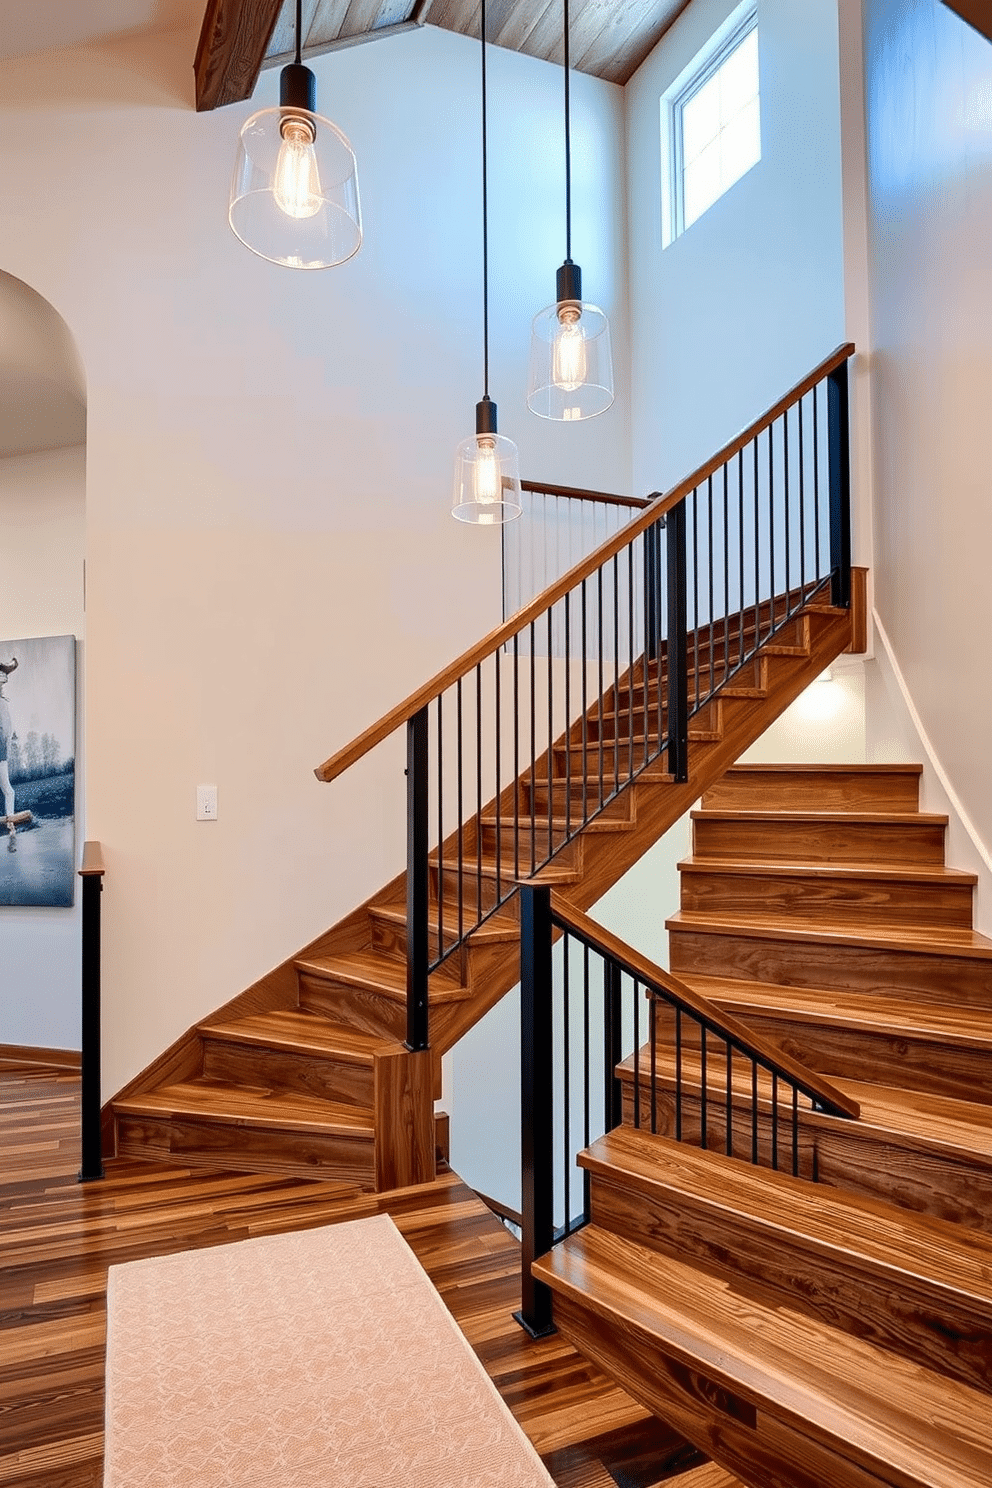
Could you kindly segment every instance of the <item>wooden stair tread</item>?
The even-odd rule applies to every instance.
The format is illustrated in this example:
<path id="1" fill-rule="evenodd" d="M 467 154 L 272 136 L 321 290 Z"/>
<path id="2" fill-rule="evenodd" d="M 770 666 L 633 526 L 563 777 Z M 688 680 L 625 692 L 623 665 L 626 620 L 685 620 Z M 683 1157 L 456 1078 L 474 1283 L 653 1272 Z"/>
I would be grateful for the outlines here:
<path id="1" fill-rule="evenodd" d="M 478 925 L 472 926 L 472 916 L 467 913 L 463 916 L 467 937 L 476 943 L 494 943 L 519 939 L 520 930 L 519 923 L 508 914 L 497 912 L 490 915 Z M 372 911 L 377 917 L 405 928 L 407 921 L 406 904 L 375 904 Z M 450 905 L 446 894 L 443 910 L 442 920 L 447 942 L 457 936 L 459 928 L 457 906 Z M 433 901 L 430 910 L 430 929 L 435 932 L 437 927 L 437 906 Z M 395 962 L 401 969 L 405 996 L 405 962 Z M 432 983 L 430 1000 L 435 1001 L 434 987 Z M 458 989 L 469 995 L 467 989 Z"/>
<path id="2" fill-rule="evenodd" d="M 911 1276 L 934 1290 L 966 1299 L 988 1308 L 989 1323 L 992 1328 L 992 1239 L 945 1220 L 898 1210 L 878 1200 L 819 1185 L 812 1196 L 809 1181 L 719 1155 L 624 1125 L 602 1137 L 578 1160 L 591 1174 L 620 1178 L 625 1186 L 647 1194 L 658 1188 L 673 1189 L 723 1216 L 728 1227 L 744 1216 L 784 1235 L 801 1236 L 803 1247 L 837 1250 L 848 1256 L 866 1258 L 889 1272 L 888 1284 L 897 1287 Z"/>
<path id="3" fill-rule="evenodd" d="M 301 1010 L 284 1009 L 252 1015 L 235 1021 L 201 1025 L 201 1034 L 206 1038 L 213 1036 L 232 1042 L 306 1054 L 322 1055 L 333 1054 L 340 1062 L 371 1065 L 375 1052 L 396 1046 L 393 1042 L 364 1032 L 356 1028 L 334 1023 L 320 1015 Z"/>
<path id="4" fill-rule="evenodd" d="M 833 862 L 818 860 L 809 861 L 749 858 L 692 857 L 677 864 L 679 873 L 695 874 L 725 873 L 746 876 L 786 877 L 799 875 L 824 880 L 852 881 L 871 880 L 886 882 L 935 884 L 952 883 L 977 885 L 977 874 L 939 864 L 920 866 L 893 864 L 885 861 Z"/>
<path id="5" fill-rule="evenodd" d="M 992 1024 L 987 1016 L 971 1007 L 878 997 L 841 988 L 815 989 L 681 973 L 681 979 L 698 992 L 746 1020 L 748 1012 L 774 1012 L 776 1016 L 802 1024 L 807 1018 L 853 1029 L 882 1030 L 920 1037 L 932 1036 L 951 1043 L 992 1050 Z"/>
<path id="6" fill-rule="evenodd" d="M 919 824 L 933 826 L 946 826 L 949 822 L 946 814 L 913 811 L 869 812 L 852 811 L 839 805 L 834 808 L 824 805 L 816 809 L 746 809 L 726 807 L 710 807 L 694 808 L 690 813 L 691 819 L 708 821 L 721 820 L 754 823 L 764 821 L 784 821 L 796 823 L 835 825 L 838 819 L 856 825 Z"/>
<path id="7" fill-rule="evenodd" d="M 820 923 L 801 927 L 776 915 L 766 915 L 756 912 L 745 917 L 698 911 L 679 910 L 665 921 L 668 929 L 748 936 L 812 943 L 845 945 L 890 950 L 904 950 L 917 954 L 940 956 L 962 956 L 975 959 L 992 960 L 992 940 L 971 929 L 927 925 L 921 927 L 876 925 L 870 931 L 854 929 L 842 923 L 834 925 Z"/>
<path id="8" fill-rule="evenodd" d="M 992 1478 L 992 1418 L 987 1395 L 780 1304 L 773 1307 L 742 1285 L 672 1259 L 590 1225 L 535 1263 L 534 1274 L 613 1327 L 619 1323 L 635 1357 L 642 1336 L 686 1369 L 695 1370 L 767 1413 L 785 1419 L 809 1436 L 843 1449 L 856 1442 L 856 1461 L 877 1464 L 879 1481 L 933 1485 L 940 1488 L 987 1488 Z"/>
<path id="9" fill-rule="evenodd" d="M 858 1119 L 835 1117 L 800 1106 L 800 1127 L 843 1121 L 845 1139 L 855 1140 L 860 1133 L 883 1133 L 887 1140 L 922 1146 L 945 1157 L 953 1154 L 992 1171 L 992 1105 L 925 1092 L 856 1081 L 846 1076 L 830 1074 L 830 1083 L 861 1107 Z M 751 1066 L 738 1054 L 732 1065 L 732 1090 L 741 1125 L 749 1119 L 752 1091 Z M 691 1047 L 682 1049 L 681 1084 L 684 1097 L 699 1099 L 701 1072 L 699 1052 Z M 725 1066 L 721 1057 L 717 1070 L 711 1046 L 707 1082 L 708 1102 L 711 1112 L 722 1110 L 726 1092 Z M 674 1051 L 659 1044 L 654 1060 L 659 1089 L 671 1092 L 676 1086 L 676 1057 Z M 758 1101 L 759 1112 L 766 1120 L 771 1112 L 771 1076 L 760 1070 Z M 644 1046 L 639 1054 L 642 1101 L 648 1104 L 651 1063 L 650 1047 Z M 617 1066 L 618 1077 L 629 1084 L 635 1077 L 634 1054 Z M 779 1106 L 781 1120 L 788 1119 L 792 1098 L 780 1087 Z"/>
<path id="10" fill-rule="evenodd" d="M 374 1130 L 373 1112 L 358 1107 L 293 1093 L 193 1080 L 122 1098 L 114 1103 L 119 1115 L 155 1118 L 187 1117 L 215 1124 L 286 1131 L 301 1130 L 371 1138 Z"/>
<path id="11" fill-rule="evenodd" d="M 775 773 L 790 774 L 848 774 L 853 776 L 904 775 L 922 776 L 922 765 L 915 763 L 832 763 L 826 762 L 797 764 L 780 763 L 738 762 L 725 771 L 726 776 Z"/>
<path id="12" fill-rule="evenodd" d="M 300 972 L 395 997 L 405 1003 L 407 987 L 406 962 L 371 950 L 357 950 L 318 957 L 299 957 L 295 964 Z M 430 986 L 430 997 L 433 1005 L 456 1003 L 471 996 L 470 989 L 445 977 L 443 972 L 433 974 Z M 390 905 L 387 917 L 406 924 L 405 908 L 401 911 Z"/>

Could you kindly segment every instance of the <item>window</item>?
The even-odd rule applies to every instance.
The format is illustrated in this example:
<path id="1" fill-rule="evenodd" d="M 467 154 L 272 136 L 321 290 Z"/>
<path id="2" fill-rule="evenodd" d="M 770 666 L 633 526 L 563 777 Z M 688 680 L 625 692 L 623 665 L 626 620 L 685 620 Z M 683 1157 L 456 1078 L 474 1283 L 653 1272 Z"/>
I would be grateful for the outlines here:
<path id="1" fill-rule="evenodd" d="M 696 57 L 663 100 L 663 117 L 667 116 L 669 138 L 665 246 L 694 222 L 761 158 L 758 39 L 756 7 L 752 4 L 737 10 L 705 50 Z"/>

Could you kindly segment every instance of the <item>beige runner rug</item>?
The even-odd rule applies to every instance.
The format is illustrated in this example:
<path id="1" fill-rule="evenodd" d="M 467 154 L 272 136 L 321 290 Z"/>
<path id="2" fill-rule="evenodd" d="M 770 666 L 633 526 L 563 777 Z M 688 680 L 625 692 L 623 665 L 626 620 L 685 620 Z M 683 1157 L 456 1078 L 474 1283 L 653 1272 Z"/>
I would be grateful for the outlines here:
<path id="1" fill-rule="evenodd" d="M 388 1488 L 552 1488 L 552 1480 L 464 1339 L 424 1271 L 388 1215 L 111 1267 L 108 1290 L 105 1488 Z"/>

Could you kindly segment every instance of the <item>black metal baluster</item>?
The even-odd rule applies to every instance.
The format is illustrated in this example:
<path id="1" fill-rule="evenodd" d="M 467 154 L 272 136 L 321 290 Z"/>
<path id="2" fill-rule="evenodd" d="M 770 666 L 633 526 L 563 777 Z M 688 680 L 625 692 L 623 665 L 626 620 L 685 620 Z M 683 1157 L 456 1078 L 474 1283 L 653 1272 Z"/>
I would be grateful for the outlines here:
<path id="1" fill-rule="evenodd" d="M 514 881 L 520 881 L 520 814 L 521 808 L 519 742 L 520 716 L 519 703 L 519 633 L 513 636 L 513 729 L 514 779 L 515 783 L 514 800 L 513 840 Z M 536 810 L 536 783 L 532 776 L 530 780 L 530 811 L 532 815 Z"/>
<path id="2" fill-rule="evenodd" d="M 729 477 L 729 464 L 725 463 L 723 467 L 723 537 L 724 559 L 724 639 L 723 680 L 726 681 L 729 675 L 730 632 L 729 627 Z"/>
<path id="3" fill-rule="evenodd" d="M 614 784 L 612 796 L 619 792 L 619 675 L 619 592 L 618 555 L 615 554 L 612 561 L 613 569 L 613 613 L 614 647 L 613 703 L 614 723 Z"/>
<path id="4" fill-rule="evenodd" d="M 456 685 L 456 709 L 457 719 L 456 738 L 457 772 L 457 944 L 461 944 L 464 938 L 464 859 L 463 824 L 464 820 L 463 799 L 463 732 L 462 679 L 459 678 Z"/>
<path id="5" fill-rule="evenodd" d="M 675 1012 L 676 1077 L 676 1141 L 683 1141 L 683 1049 L 682 1026 L 682 1007 L 676 1007 Z"/>
<path id="6" fill-rule="evenodd" d="M 613 957 L 604 960 L 604 1027 L 606 1044 L 604 1062 L 604 1113 L 605 1131 L 611 1131 L 622 1123 L 622 1086 L 617 1071 L 621 1056 L 622 1037 L 621 968 Z"/>
<path id="7" fill-rule="evenodd" d="M 774 463 L 773 424 L 768 430 L 769 484 L 769 562 L 770 588 L 769 635 L 774 634 L 776 617 L 776 574 L 775 551 Z"/>
<path id="8" fill-rule="evenodd" d="M 598 737 L 598 810 L 602 809 L 604 802 L 604 768 L 603 725 L 604 682 L 603 659 L 604 643 L 603 620 L 603 570 L 601 565 L 597 571 L 597 615 L 598 637 L 598 701 L 597 705 L 598 719 L 597 733 Z"/>
<path id="9" fill-rule="evenodd" d="M 587 675 L 588 669 L 587 620 L 588 601 L 587 596 L 587 582 L 584 578 L 581 582 L 582 616 L 582 731 L 581 739 L 582 747 L 582 825 L 589 821 L 588 798 L 588 686 Z"/>
<path id="10" fill-rule="evenodd" d="M 758 1098 L 758 1064 L 756 1059 L 752 1057 L 751 1062 L 752 1071 L 751 1094 L 752 1122 L 752 1154 L 751 1159 L 753 1165 L 758 1165 L 759 1159 L 759 1122 L 758 1117 L 759 1113 Z"/>
<path id="11" fill-rule="evenodd" d="M 495 850 L 496 862 L 497 905 L 502 904 L 504 897 L 502 891 L 502 843 L 501 800 L 501 683 L 500 650 L 496 650 L 494 658 L 495 769 L 495 803 L 496 825 Z"/>
<path id="12" fill-rule="evenodd" d="M 744 515 L 744 454 L 742 448 L 738 454 L 739 518 L 739 631 L 738 670 L 744 665 L 745 631 L 745 558 L 744 535 L 745 526 Z"/>
<path id="13" fill-rule="evenodd" d="M 585 1081 L 584 1088 L 584 1147 L 588 1147 L 590 1143 L 591 1103 L 590 1080 L 591 1056 L 590 1023 L 589 960 L 589 944 L 583 943 L 583 1024 Z"/>
<path id="14" fill-rule="evenodd" d="M 694 639 L 694 706 L 699 706 L 701 689 L 700 682 L 700 640 L 699 607 L 699 497 L 698 488 L 692 492 L 693 512 L 693 578 L 692 585 L 694 610 L 692 632 Z"/>
<path id="15" fill-rule="evenodd" d="M 536 784 L 536 642 L 535 623 L 531 620 L 529 628 L 530 680 L 529 694 L 530 706 L 530 778 Z M 530 874 L 532 877 L 536 867 L 536 811 L 531 811 L 530 850 Z"/>
<path id="16" fill-rule="evenodd" d="M 783 433 L 783 467 L 784 519 L 785 587 L 785 618 L 788 619 L 792 612 L 791 597 L 791 494 L 788 429 L 789 423 L 789 414 L 787 409 L 782 417 Z"/>
<path id="17" fill-rule="evenodd" d="M 727 1040 L 726 1045 L 726 1152 L 728 1156 L 733 1156 L 733 1126 L 732 1066 L 733 1056 L 733 1047 Z"/>
<path id="18" fill-rule="evenodd" d="M 820 468 L 819 445 L 819 394 L 822 384 L 813 389 L 813 468 L 814 490 L 814 523 L 816 538 L 816 576 L 818 580 L 823 577 L 822 566 L 822 552 L 823 546 L 821 532 L 820 505 Z"/>
<path id="19" fill-rule="evenodd" d="M 829 449 L 831 605 L 849 609 L 851 597 L 850 573 L 851 557 L 850 466 L 848 386 L 848 365 L 846 361 L 828 375 L 828 421 Z"/>
<path id="20" fill-rule="evenodd" d="M 773 1071 L 772 1076 L 772 1164 L 774 1171 L 778 1169 L 778 1075 Z"/>
<path id="21" fill-rule="evenodd" d="M 701 1088 L 701 1145 L 704 1151 L 708 1146 L 708 1091 L 707 1068 L 707 1032 L 705 1024 L 700 1024 L 700 1066 Z"/>
<path id="22" fill-rule="evenodd" d="M 444 903 L 445 899 L 444 868 L 443 797 L 444 793 L 443 778 L 443 724 L 442 695 L 437 697 L 437 812 L 439 869 L 437 883 L 438 962 L 442 961 L 446 952 L 444 930 Z"/>
<path id="23" fill-rule="evenodd" d="M 477 783 L 476 797 L 477 881 L 477 899 L 476 918 L 478 924 L 484 916 L 484 906 L 482 860 L 482 704 L 481 662 L 476 667 L 476 732 L 477 736 L 476 759 Z"/>
<path id="24" fill-rule="evenodd" d="M 668 575 L 668 770 L 677 783 L 688 780 L 688 707 L 686 585 L 686 514 L 684 500 L 668 513 L 666 528 L 667 540 Z M 661 692 L 659 679 L 659 709 Z"/>
<path id="25" fill-rule="evenodd" d="M 760 611 L 761 601 L 759 526 L 760 497 L 759 492 L 760 481 L 759 466 L 759 441 L 757 435 L 753 441 L 753 468 L 754 528 L 755 599 L 755 626 L 754 649 L 761 645 L 761 615 Z"/>
<path id="26" fill-rule="evenodd" d="M 634 756 L 634 711 L 633 696 L 634 674 L 634 581 L 633 544 L 628 544 L 627 550 L 628 558 L 628 652 L 627 685 L 629 753 L 629 781 L 633 780 L 635 771 Z"/>
<path id="27" fill-rule="evenodd" d="M 569 1228 L 570 1214 L 570 1176 L 572 1164 L 571 1138 L 570 1133 L 571 1124 L 570 1035 L 570 1001 L 569 966 L 571 939 L 570 931 L 565 929 L 560 942 L 563 961 L 562 972 L 563 1004 L 562 1039 L 563 1098 L 564 1104 L 563 1141 L 563 1171 L 566 1189 L 565 1222 L 566 1232 Z"/>
<path id="28" fill-rule="evenodd" d="M 798 465 L 799 499 L 800 557 L 800 603 L 804 605 L 806 598 L 806 524 L 805 501 L 805 454 L 804 441 L 803 396 L 798 403 Z"/>
<path id="29" fill-rule="evenodd" d="M 633 1026 L 634 1048 L 634 1106 L 633 1123 L 636 1129 L 640 1127 L 641 1092 L 640 1087 L 640 994 L 641 984 L 635 977 L 634 983 Z"/>
<path id="30" fill-rule="evenodd" d="M 794 1176 L 799 1176 L 799 1123 L 798 1088 L 793 1085 L 792 1116 L 792 1171 Z"/>
<path id="31" fill-rule="evenodd" d="M 571 696 L 570 673 L 570 605 L 572 590 L 564 596 L 565 676 L 564 681 L 565 693 L 565 840 L 569 841 L 571 837 Z M 549 800 L 548 807 L 549 815 L 554 817 L 554 806 L 553 789 L 549 787 Z"/>
<path id="32" fill-rule="evenodd" d="M 650 589 L 646 585 L 645 605 L 646 645 L 641 657 L 644 747 L 644 766 L 648 763 L 650 756 L 650 680 L 649 665 L 650 653 L 654 648 L 659 625 L 660 597 L 657 592 L 660 587 L 660 563 L 654 560 L 654 544 L 661 541 L 659 524 L 655 524 L 642 535 L 645 548 L 645 562 L 649 574 L 653 574 Z M 661 674 L 661 656 L 656 661 L 658 722 L 658 751 L 662 749 L 664 736 L 661 715 L 662 679 Z M 652 593 L 657 596 L 652 610 L 651 597 Z"/>
<path id="33" fill-rule="evenodd" d="M 429 883 L 428 816 L 428 711 L 426 705 L 408 720 L 407 731 L 407 1046 L 412 1052 L 428 1049 Z"/>
<path id="34" fill-rule="evenodd" d="M 714 579 L 714 511 L 713 478 L 711 474 L 707 481 L 707 540 L 708 544 L 707 565 L 709 660 L 709 697 L 714 693 L 715 667 Z M 697 618 L 696 640 L 697 652 L 700 644 L 700 632 Z M 699 707 L 701 701 L 698 690 L 694 706 Z"/>
<path id="35" fill-rule="evenodd" d="M 552 774 L 554 750 L 553 693 L 553 679 L 552 648 L 553 632 L 552 621 L 553 607 L 549 607 L 547 614 L 548 664 L 547 673 L 548 703 L 547 766 L 549 803 L 552 793 Z M 548 818 L 548 852 L 546 861 L 550 861 L 554 854 L 553 827 L 553 812 L 549 805 Z"/>
<path id="36" fill-rule="evenodd" d="M 521 889 L 521 1060 L 522 1306 L 514 1316 L 532 1337 L 542 1337 L 553 1331 L 551 1290 L 532 1276 L 532 1263 L 554 1244 L 553 1203 L 554 1157 L 552 971 L 552 924 L 549 888 L 525 885 Z"/>

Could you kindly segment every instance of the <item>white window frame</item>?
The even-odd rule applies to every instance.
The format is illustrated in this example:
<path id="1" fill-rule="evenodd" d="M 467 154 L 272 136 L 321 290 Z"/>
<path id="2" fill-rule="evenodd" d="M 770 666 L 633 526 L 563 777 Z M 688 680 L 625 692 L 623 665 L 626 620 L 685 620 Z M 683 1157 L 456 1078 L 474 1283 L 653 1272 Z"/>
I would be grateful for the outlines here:
<path id="1" fill-rule="evenodd" d="M 683 143 L 682 115 L 685 105 L 695 96 L 746 38 L 758 28 L 758 0 L 743 0 L 676 79 L 661 98 L 662 170 L 662 247 L 666 248 L 685 232 L 684 212 Z"/>

